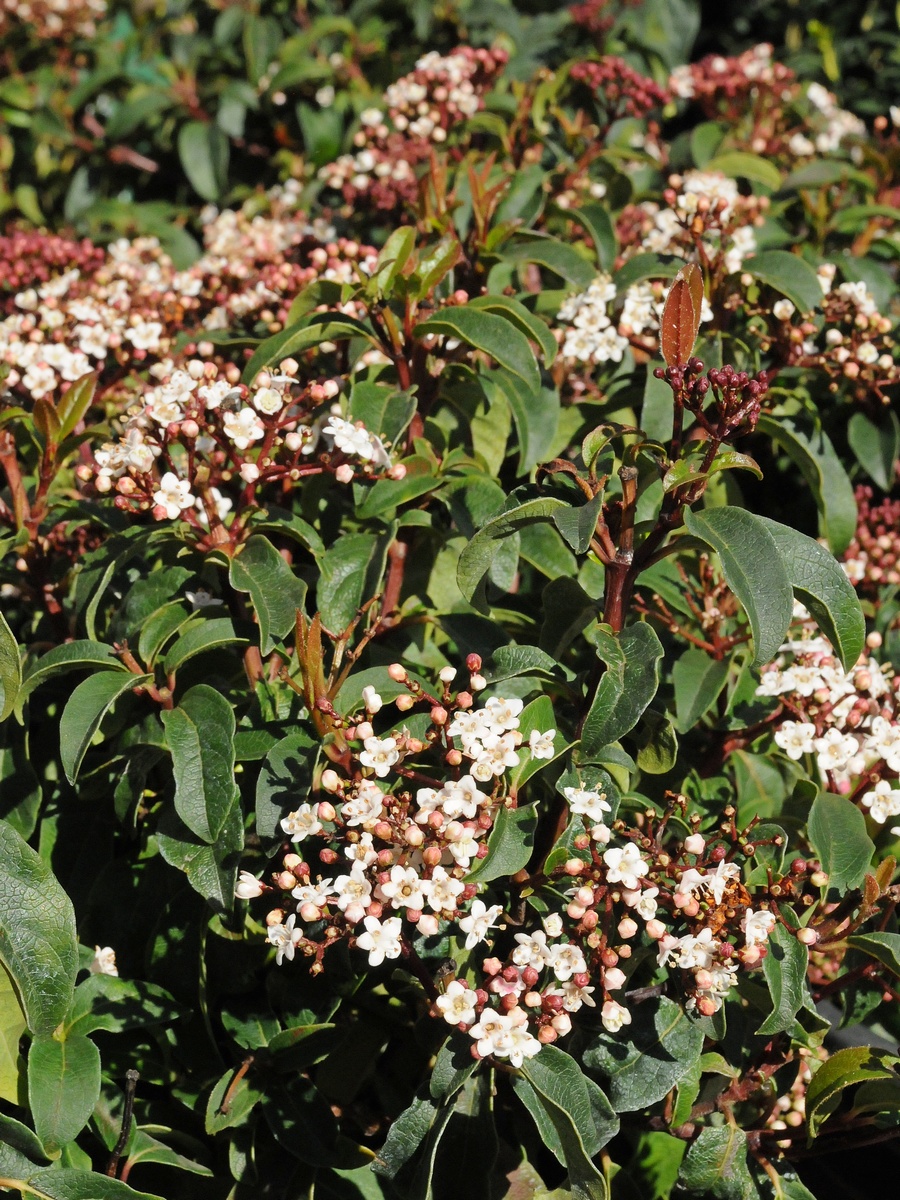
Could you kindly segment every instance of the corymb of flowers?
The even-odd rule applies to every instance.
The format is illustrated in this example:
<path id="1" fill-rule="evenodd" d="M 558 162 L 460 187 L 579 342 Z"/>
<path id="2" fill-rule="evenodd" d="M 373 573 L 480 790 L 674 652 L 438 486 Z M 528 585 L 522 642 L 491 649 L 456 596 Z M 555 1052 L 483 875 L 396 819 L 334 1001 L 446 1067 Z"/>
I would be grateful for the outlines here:
<path id="1" fill-rule="evenodd" d="M 429 998 L 431 1015 L 469 1034 L 473 1057 L 507 1059 L 514 1067 L 570 1032 L 579 1011 L 614 1035 L 632 1021 L 631 1004 L 675 987 L 688 1013 L 715 1015 L 741 972 L 760 967 L 770 934 L 780 921 L 777 896 L 801 894 L 815 864 L 794 861 L 786 875 L 756 872 L 751 890 L 746 863 L 766 845 L 778 853 L 779 836 L 754 842 L 751 829 L 740 831 L 728 806 L 716 836 L 703 836 L 684 796 L 671 794 L 666 812 L 639 812 L 629 824 L 617 818 L 618 794 L 610 777 L 596 768 L 562 774 L 556 786 L 558 841 L 536 875 L 520 870 L 511 876 L 515 895 L 492 886 L 494 861 L 505 855 L 510 829 L 530 828 L 536 817 L 527 797 L 527 779 L 563 756 L 568 747 L 559 731 L 538 721 L 549 709 L 508 695 L 481 676 L 481 658 L 473 653 L 466 661 L 467 685 L 454 691 L 458 669 L 445 667 L 433 692 L 397 663 L 385 670 L 394 699 L 387 703 L 371 683 L 363 689 L 358 711 L 343 719 L 326 703 L 339 751 L 319 778 L 320 800 L 305 796 L 279 823 L 290 847 L 268 881 L 242 871 L 236 891 L 241 900 L 280 897 L 264 918 L 278 965 L 307 957 L 314 975 L 328 970 L 328 950 L 342 942 L 365 955 L 372 970 L 394 960 L 421 981 Z M 784 927 L 804 944 L 816 941 L 813 930 Z"/>

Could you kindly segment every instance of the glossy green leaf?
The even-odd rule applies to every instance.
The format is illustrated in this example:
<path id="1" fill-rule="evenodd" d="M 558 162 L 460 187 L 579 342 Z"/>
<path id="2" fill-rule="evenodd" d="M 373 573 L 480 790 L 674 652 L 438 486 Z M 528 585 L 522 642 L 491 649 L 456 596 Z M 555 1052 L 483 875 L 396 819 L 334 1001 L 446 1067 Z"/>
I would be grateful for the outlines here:
<path id="1" fill-rule="evenodd" d="M 547 268 L 581 290 L 587 288 L 595 277 L 596 270 L 589 260 L 572 246 L 548 237 L 539 237 L 505 246 L 502 251 L 502 257 L 506 262 L 521 263 L 534 263 Z"/>
<path id="2" fill-rule="evenodd" d="M 20 708 L 25 698 L 36 688 L 48 679 L 68 671 L 90 668 L 116 670 L 123 672 L 127 670 L 116 655 L 111 646 L 88 639 L 81 639 L 59 645 L 28 664 L 24 676 L 18 702 Z"/>
<path id="3" fill-rule="evenodd" d="M 362 604 L 379 590 L 383 566 L 391 535 L 380 537 L 363 533 L 354 533 L 343 536 L 330 547 L 320 560 L 320 575 L 317 591 L 317 603 L 325 628 L 336 634 L 342 632 L 356 616 Z"/>
<path id="4" fill-rule="evenodd" d="M 548 497 L 528 501 L 489 520 L 465 546 L 459 560 L 457 578 L 460 589 L 467 600 L 474 604 L 478 598 L 481 602 L 478 607 L 487 608 L 482 595 L 482 588 L 498 549 L 498 544 L 524 526 L 551 518 L 555 511 L 567 506 L 563 501 Z"/>
<path id="5" fill-rule="evenodd" d="M 600 491 L 594 498 L 581 505 L 575 506 L 567 505 L 553 512 L 552 521 L 570 547 L 579 555 L 586 554 L 596 531 L 597 521 L 602 509 L 604 497 Z"/>
<path id="6" fill-rule="evenodd" d="M 114 1033 L 172 1023 L 186 1013 L 164 989 L 154 984 L 130 980 L 98 973 L 91 975 L 76 987 L 72 1005 L 65 1019 L 66 1036 L 73 1034 L 86 1035 L 99 1030 Z"/>
<path id="7" fill-rule="evenodd" d="M 317 748 L 306 731 L 296 730 L 282 739 L 266 754 L 257 780 L 256 795 L 256 827 L 260 837 L 271 838 L 280 835 L 280 820 L 296 805 L 298 796 L 305 795 L 311 784 L 312 770 Z"/>
<path id="8" fill-rule="evenodd" d="M 467 307 L 501 315 L 528 338 L 539 346 L 546 366 L 550 368 L 558 353 L 558 346 L 547 324 L 535 315 L 518 300 L 507 296 L 486 295 L 472 299 Z"/>
<path id="9" fill-rule="evenodd" d="M 222 694 L 206 684 L 199 684 L 189 690 L 176 707 L 161 714 L 172 758 L 175 781 L 175 808 L 184 824 L 201 840 L 212 844 L 217 840 L 237 800 L 237 789 L 234 779 L 235 756 L 234 749 L 235 718 L 232 706 Z"/>
<path id="10" fill-rule="evenodd" d="M 0 721 L 5 720 L 12 712 L 15 707 L 22 680 L 22 671 L 18 644 L 4 616 L 0 612 Z"/>
<path id="11" fill-rule="evenodd" d="M 632 735 L 637 747 L 636 761 L 640 770 L 649 774 L 665 774 L 674 766 L 678 753 L 678 739 L 672 722 L 662 713 L 651 708 L 647 708 Z"/>
<path id="12" fill-rule="evenodd" d="M 831 553 L 815 540 L 789 527 L 765 518 L 760 518 L 773 537 L 797 599 L 804 604 L 834 647 L 846 670 L 850 670 L 856 663 L 865 646 L 865 622 L 858 597 L 844 570 Z"/>
<path id="13" fill-rule="evenodd" d="M 773 659 L 784 640 L 793 612 L 793 596 L 790 582 L 775 540 L 762 519 L 742 509 L 728 506 L 695 513 L 686 509 L 684 519 L 688 531 L 718 552 L 727 583 L 743 606 L 750 621 L 755 651 L 754 664 L 759 665 Z"/>
<path id="14" fill-rule="evenodd" d="M 737 150 L 720 153 L 705 165 L 704 170 L 712 172 L 720 172 L 730 178 L 742 178 L 758 183 L 774 191 L 780 187 L 782 180 L 781 172 L 770 160 L 756 154 Z"/>
<path id="15" fill-rule="evenodd" d="M 412 253 L 415 245 L 416 231 L 414 226 L 403 226 L 390 233 L 378 256 L 374 272 L 371 277 L 377 291 L 383 295 L 388 293 L 396 277 L 402 272 Z"/>
<path id="16" fill-rule="evenodd" d="M 580 757 L 589 762 L 604 746 L 616 741 L 632 730 L 656 694 L 659 683 L 659 662 L 663 655 L 663 648 L 651 625 L 639 622 L 628 627 L 617 636 L 601 631 L 597 644 L 599 656 L 607 665 L 593 699 L 582 729 Z"/>
<path id="17" fill-rule="evenodd" d="M 28 1081 L 29 1101 L 36 1132 L 48 1155 L 54 1156 L 83 1129 L 92 1113 L 100 1094 L 100 1053 L 89 1038 L 75 1034 L 61 1041 L 51 1036 L 36 1037 L 28 1052 Z"/>
<path id="18" fill-rule="evenodd" d="M 359 337 L 374 345 L 380 345 L 371 329 L 355 318 L 338 313 L 313 313 L 303 317 L 295 323 L 260 343 L 247 364 L 242 375 L 243 383 L 252 386 L 260 372 L 265 368 L 326 342 L 340 342 Z"/>
<path id="19" fill-rule="evenodd" d="M 841 892 L 860 886 L 870 868 L 875 848 L 866 831 L 865 819 L 861 811 L 847 798 L 820 791 L 813 803 L 808 820 L 809 841 L 829 878 L 829 886 Z"/>
<path id="20" fill-rule="evenodd" d="M 429 1085 L 430 1094 L 433 1100 L 446 1102 L 451 1099 L 465 1082 L 475 1071 L 478 1065 L 471 1055 L 471 1039 L 458 1031 L 453 1031 L 438 1053 L 432 1072 Z"/>
<path id="21" fill-rule="evenodd" d="M 758 1194 L 747 1164 L 747 1139 L 744 1131 L 731 1124 L 718 1128 L 705 1128 L 689 1148 L 682 1165 L 678 1180 L 682 1187 L 699 1196 L 714 1198 L 718 1200 L 757 1200 Z"/>
<path id="22" fill-rule="evenodd" d="M 232 619 L 225 617 L 206 619 L 190 627 L 176 640 L 167 653 L 164 662 L 164 669 L 167 675 L 176 671 L 192 658 L 201 653 L 231 645 L 246 645 L 248 639 L 237 634 Z"/>
<path id="23" fill-rule="evenodd" d="M 555 1046 L 551 1046 L 549 1055 L 543 1052 L 526 1062 L 521 1074 L 539 1095 L 566 1111 L 580 1131 L 586 1154 L 592 1159 L 619 1131 L 619 1119 L 602 1089 L 584 1073 L 574 1057 Z M 554 1152 L 564 1162 L 558 1151 L 554 1146 Z"/>
<path id="24" fill-rule="evenodd" d="M 488 854 L 483 858 L 475 861 L 466 876 L 467 880 L 489 881 L 500 877 L 513 875 L 528 863 L 534 847 L 534 836 L 537 823 L 537 815 L 534 805 L 513 809 L 501 806 L 488 840 Z"/>
<path id="25" fill-rule="evenodd" d="M 682 734 L 693 728 L 715 703 L 721 693 L 729 674 L 729 663 L 727 659 L 715 659 L 699 648 L 689 647 L 674 663 L 672 673 L 675 695 L 676 714 L 675 728 Z"/>
<path id="26" fill-rule="evenodd" d="M 792 417 L 774 417 L 763 415 L 758 422 L 758 431 L 767 434 L 782 448 L 798 467 L 813 495 L 820 515 L 820 528 L 835 555 L 842 555 L 855 534 L 857 519 L 857 506 L 852 484 L 828 436 L 820 429 L 814 427 L 808 419 Z"/>
<path id="27" fill-rule="evenodd" d="M 605 271 L 611 271 L 618 249 L 614 224 L 609 210 L 599 204 L 587 204 L 578 209 L 566 209 L 566 217 L 582 226 L 589 234 L 594 243 L 600 268 Z"/>
<path id="28" fill-rule="evenodd" d="M 205 1119 L 206 1132 L 211 1135 L 245 1123 L 249 1115 L 263 1095 L 262 1085 L 246 1074 L 238 1078 L 236 1070 L 227 1070 L 214 1086 L 207 1103 Z"/>
<path id="29" fill-rule="evenodd" d="M 888 932 L 879 931 L 870 933 L 850 935 L 847 940 L 849 945 L 861 950 L 881 963 L 894 975 L 900 976 L 900 934 Z"/>
<path id="30" fill-rule="evenodd" d="M 64 708 L 60 721 L 60 755 L 66 777 L 74 785 L 85 754 L 104 717 L 122 695 L 151 680 L 151 676 L 119 672 L 103 671 L 90 676 L 76 687 Z"/>
<path id="31" fill-rule="evenodd" d="M 51 1033 L 65 1017 L 71 1003 L 78 963 L 74 910 L 69 899 L 46 864 L 6 822 L 0 820 L 0 956 L 16 985 L 31 1033 L 42 1036 Z"/>
<path id="32" fill-rule="evenodd" d="M 159 1196 L 136 1190 L 119 1180 L 87 1170 L 69 1168 L 37 1169 L 26 1178 L 10 1180 L 9 1185 L 17 1188 L 27 1200 L 108 1200 L 163 1200 Z"/>
<path id="33" fill-rule="evenodd" d="M 861 466 L 882 490 L 889 491 L 894 483 L 900 451 L 900 421 L 892 410 L 882 414 L 877 424 L 862 412 L 853 413 L 848 425 L 848 440 Z"/>
<path id="34" fill-rule="evenodd" d="M 240 803 L 237 799 L 228 813 L 223 827 L 216 841 L 211 845 L 193 834 L 174 812 L 166 812 L 157 830 L 157 839 L 162 858 L 172 866 L 184 872 L 191 886 L 215 912 L 230 912 L 234 904 L 234 890 L 244 842 L 243 818 Z"/>
<path id="35" fill-rule="evenodd" d="M 72 383 L 60 399 L 57 406 L 57 414 L 60 420 L 59 441 L 61 442 L 71 434 L 87 412 L 93 400 L 98 378 L 97 372 L 91 372 Z"/>
<path id="36" fill-rule="evenodd" d="M 866 1046 L 855 1046 L 841 1049 L 834 1053 L 815 1072 L 807 1090 L 805 1111 L 810 1139 L 816 1137 L 822 1125 L 837 1107 L 843 1090 L 860 1083 L 882 1079 L 894 1079 L 900 1058 L 885 1051 Z"/>
<path id="37" fill-rule="evenodd" d="M 260 650 L 264 656 L 271 652 L 277 639 L 283 638 L 294 628 L 297 612 L 303 608 L 306 595 L 306 584 L 296 576 L 289 565 L 264 535 L 253 535 L 245 544 L 243 550 L 231 560 L 229 575 L 230 583 L 237 591 L 249 594 L 260 627 Z"/>
<path id="38" fill-rule="evenodd" d="M 599 1033 L 586 1044 L 582 1060 L 588 1071 L 599 1073 L 615 1112 L 632 1112 L 656 1103 L 668 1094 L 690 1068 L 693 1061 L 700 1054 L 704 1036 L 702 1030 L 685 1012 L 680 1003 L 661 997 L 632 1006 L 632 1023 L 619 1034 Z"/>
<path id="39" fill-rule="evenodd" d="M 629 287 L 649 279 L 674 279 L 678 272 L 684 265 L 683 257 L 648 252 L 635 255 L 627 260 L 614 277 L 618 297 L 623 298 Z"/>
<path id="40" fill-rule="evenodd" d="M 677 461 L 666 473 L 663 479 L 663 489 L 667 492 L 682 486 L 706 479 L 722 471 L 737 469 L 747 470 L 762 479 L 762 473 L 758 465 L 751 457 L 729 449 L 719 451 L 709 468 L 705 470 L 700 469 L 706 454 L 703 450 L 693 450 L 685 457 Z"/>
<path id="41" fill-rule="evenodd" d="M 348 416 L 351 421 L 361 421 L 367 430 L 376 434 L 389 444 L 396 443 L 409 424 L 416 410 L 416 397 L 412 391 L 402 391 L 390 385 L 364 380 L 355 383 L 351 389 Z"/>
<path id="42" fill-rule="evenodd" d="M 808 951 L 789 930 L 779 923 L 775 925 L 766 943 L 768 952 L 763 962 L 763 972 L 771 995 L 773 1010 L 759 1026 L 758 1034 L 768 1036 L 790 1029 L 806 995 L 806 975 L 808 964 Z"/>
<path id="43" fill-rule="evenodd" d="M 432 335 L 456 338 L 485 353 L 520 379 L 529 391 L 534 392 L 540 388 L 540 377 L 535 358 L 526 336 L 508 320 L 492 312 L 480 311 L 469 306 L 462 307 L 450 306 L 416 327 L 413 332 L 417 339 Z"/>
<path id="44" fill-rule="evenodd" d="M 782 250 L 769 250 L 757 254 L 743 262 L 741 269 L 791 300 L 801 313 L 811 313 L 822 306 L 822 289 L 814 269 L 801 256 Z"/>
<path id="45" fill-rule="evenodd" d="M 19 1051 L 19 1042 L 26 1029 L 26 1019 L 11 977 L 0 962 L 0 1098 L 14 1105 L 19 1103 L 21 1081 L 23 1077 L 23 1065 Z M 0 1141 L 4 1131 L 0 1127 Z"/>

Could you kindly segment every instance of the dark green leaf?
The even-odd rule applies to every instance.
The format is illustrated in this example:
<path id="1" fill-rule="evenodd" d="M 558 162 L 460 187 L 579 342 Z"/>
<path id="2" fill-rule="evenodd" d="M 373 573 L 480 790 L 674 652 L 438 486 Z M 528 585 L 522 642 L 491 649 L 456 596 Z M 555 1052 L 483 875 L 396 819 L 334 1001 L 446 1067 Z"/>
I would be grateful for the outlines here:
<path id="1" fill-rule="evenodd" d="M 362 604 L 378 591 L 383 564 L 390 538 L 361 533 L 342 536 L 323 555 L 320 562 L 320 576 L 317 593 L 317 603 L 325 628 L 334 633 L 341 633 L 356 616 Z"/>
<path id="2" fill-rule="evenodd" d="M 618 637 L 607 633 L 600 627 L 597 643 L 599 656 L 607 664 L 583 726 L 580 752 L 583 759 L 588 762 L 605 746 L 631 731 L 655 696 L 659 680 L 659 661 L 663 655 L 663 649 L 655 632 L 650 625 L 639 622 L 626 628 Z"/>
<path id="3" fill-rule="evenodd" d="M 487 295 L 472 299 L 467 307 L 501 315 L 524 334 L 529 340 L 538 344 L 546 366 L 549 368 L 555 360 L 558 350 L 558 346 L 546 323 L 536 316 L 518 300 L 505 296 Z"/>
<path id="4" fill-rule="evenodd" d="M 815 270 L 798 255 L 782 250 L 769 250 L 757 254 L 743 263 L 741 269 L 790 299 L 801 313 L 808 314 L 822 306 L 822 290 Z"/>
<path id="5" fill-rule="evenodd" d="M 219 692 L 204 683 L 189 689 L 176 708 L 161 713 L 172 757 L 175 780 L 175 808 L 184 824 L 198 837 L 209 844 L 218 839 L 238 797 L 234 776 L 235 757 L 234 750 L 235 717 L 231 704 Z"/>
<path id="6" fill-rule="evenodd" d="M 502 316 L 468 307 L 451 306 L 444 309 L 414 329 L 414 336 L 419 339 L 429 335 L 440 335 L 458 339 L 487 354 L 521 380 L 529 391 L 536 392 L 540 386 L 540 376 L 535 359 L 527 338 L 516 326 Z"/>
<path id="7" fill-rule="evenodd" d="M 885 412 L 877 424 L 861 412 L 853 413 L 848 426 L 848 440 L 861 466 L 882 490 L 889 491 L 893 485 L 898 459 L 900 455 L 900 422 L 893 411 Z"/>
<path id="8" fill-rule="evenodd" d="M 267 753 L 258 777 L 256 791 L 256 826 L 260 837 L 271 838 L 281 833 L 279 823 L 282 817 L 297 806 L 299 799 L 307 793 L 311 785 L 312 768 L 317 748 L 306 732 L 299 730 L 289 734 Z"/>
<path id="9" fill-rule="evenodd" d="M 870 867 L 875 848 L 866 831 L 865 819 L 861 811 L 847 798 L 820 791 L 813 803 L 808 822 L 808 833 L 811 844 L 829 878 L 829 886 L 842 893 L 861 885 Z"/>
<path id="10" fill-rule="evenodd" d="M 758 1028 L 758 1034 L 769 1036 L 789 1029 L 803 1004 L 806 993 L 806 975 L 808 963 L 808 951 L 789 930 L 779 923 L 775 925 L 767 941 L 767 954 L 763 962 L 763 972 L 771 994 L 774 1009 Z"/>
<path id="11" fill-rule="evenodd" d="M 579 506 L 566 505 L 554 512 L 552 518 L 554 523 L 566 541 L 578 555 L 586 554 L 596 530 L 597 520 L 603 507 L 604 497 L 600 491 L 594 498 Z"/>
<path id="12" fill-rule="evenodd" d="M 579 289 L 586 289 L 594 279 L 596 270 L 590 261 L 574 247 L 549 237 L 537 237 L 502 248 L 503 261 L 517 263 L 534 263 L 547 268 Z"/>
<path id="13" fill-rule="evenodd" d="M 743 1131 L 731 1124 L 718 1128 L 705 1128 L 689 1148 L 677 1180 L 685 1189 L 704 1197 L 713 1197 L 717 1200 L 755 1200 L 758 1194 L 747 1164 L 747 1139 Z"/>
<path id="14" fill-rule="evenodd" d="M 216 201 L 227 185 L 228 166 L 230 150 L 228 138 L 216 124 L 199 121 L 189 121 L 181 127 L 178 137 L 178 152 L 182 168 L 195 191 L 206 201 Z"/>
<path id="15" fill-rule="evenodd" d="M 247 645 L 247 639 L 238 635 L 230 618 L 222 617 L 205 619 L 186 630 L 171 647 L 166 655 L 164 669 L 167 675 L 178 670 L 183 664 L 196 655 L 214 649 L 229 645 Z"/>
<path id="16" fill-rule="evenodd" d="M 228 1070 L 219 1080 L 213 1088 L 207 1104 L 205 1120 L 205 1127 L 208 1134 L 213 1135 L 224 1129 L 242 1125 L 263 1094 L 263 1087 L 246 1074 L 237 1079 L 237 1070 Z"/>
<path id="17" fill-rule="evenodd" d="M 22 680 L 21 664 L 18 644 L 4 616 L 0 612 L 0 721 L 6 720 L 15 707 Z"/>
<path id="18" fill-rule="evenodd" d="M 364 380 L 355 383 L 351 389 L 348 417 L 351 421 L 361 421 L 368 431 L 375 434 L 390 444 L 395 444 L 409 424 L 416 410 L 416 399 L 413 392 L 397 390 L 394 386 Z"/>
<path id="19" fill-rule="evenodd" d="M 37 687 L 52 676 L 71 670 L 94 668 L 103 668 L 122 671 L 126 670 L 110 646 L 86 638 L 61 644 L 39 658 L 31 661 L 25 673 L 19 698 L 19 705 Z"/>
<path id="20" fill-rule="evenodd" d="M 89 1119 L 100 1094 L 100 1054 L 91 1039 L 76 1034 L 61 1041 L 51 1036 L 35 1037 L 28 1054 L 28 1077 L 29 1101 L 37 1135 L 49 1156 L 55 1156 L 61 1148 L 78 1135 Z"/>
<path id="21" fill-rule="evenodd" d="M 727 659 L 715 659 L 701 649 L 690 646 L 673 665 L 672 676 L 675 692 L 676 714 L 675 728 L 681 733 L 686 733 L 709 711 L 720 695 L 728 676 L 729 666 Z"/>
<path id="22" fill-rule="evenodd" d="M 743 151 L 732 150 L 721 153 L 707 163 L 704 169 L 713 172 L 719 172 L 731 178 L 744 178 L 752 182 L 756 182 L 774 191 L 780 187 L 782 180 L 781 173 L 771 161 L 759 155 Z"/>
<path id="23" fill-rule="evenodd" d="M 893 974 L 900 976 L 900 934 L 888 932 L 872 932 L 874 933 L 852 935 L 847 939 L 848 943 L 880 962 Z"/>
<path id="24" fill-rule="evenodd" d="M 516 809 L 501 807 L 488 840 L 488 852 L 485 857 L 476 861 L 467 873 L 467 880 L 489 881 L 499 877 L 513 875 L 528 863 L 534 846 L 534 835 L 537 824 L 537 813 L 532 805 Z"/>
<path id="25" fill-rule="evenodd" d="M 251 387 L 260 372 L 271 364 L 276 363 L 326 342 L 338 342 L 360 337 L 377 346 L 378 342 L 371 330 L 357 319 L 338 313 L 314 313 L 303 317 L 295 323 L 260 343 L 244 370 L 242 377 L 244 383 Z"/>
<path id="26" fill-rule="evenodd" d="M 612 269 L 618 249 L 615 230 L 610 211 L 599 204 L 587 204 L 578 209 L 565 210 L 567 218 L 582 225 L 590 235 L 594 243 L 600 268 L 606 272 Z"/>
<path id="27" fill-rule="evenodd" d="M 687 530 L 718 552 L 727 583 L 747 612 L 753 634 L 756 665 L 770 661 L 777 654 L 789 626 L 793 609 L 793 596 L 790 582 L 775 540 L 762 519 L 742 509 L 726 506 L 696 513 L 686 510 L 684 516 Z"/>
<path id="28" fill-rule="evenodd" d="M 306 584 L 295 576 L 290 567 L 268 539 L 261 535 L 253 535 L 245 544 L 243 550 L 232 559 L 229 574 L 230 583 L 237 591 L 249 593 L 260 628 L 260 650 L 263 655 L 269 654 L 274 647 L 276 639 L 282 639 L 295 626 L 297 611 L 303 609 L 306 593 Z"/>
<path id="29" fill-rule="evenodd" d="M 498 550 L 498 544 L 510 537 L 521 527 L 550 518 L 561 508 L 567 507 L 564 501 L 548 497 L 529 501 L 497 516 L 487 522 L 466 545 L 460 557 L 457 572 L 458 583 L 463 594 L 471 603 L 475 603 Z M 486 604 L 483 600 L 480 606 L 486 611 Z"/>
<path id="30" fill-rule="evenodd" d="M 584 1149 L 589 1158 L 593 1158 L 619 1131 L 619 1120 L 607 1097 L 596 1083 L 584 1074 L 576 1060 L 569 1054 L 552 1045 L 548 1055 L 543 1050 L 523 1067 L 522 1072 L 532 1087 L 537 1089 L 540 1095 L 567 1112 L 581 1133 Z"/>
<path id="31" fill-rule="evenodd" d="M 173 812 L 166 813 L 157 831 L 157 839 L 162 856 L 166 862 L 185 873 L 190 884 L 216 912 L 230 912 L 234 903 L 234 890 L 243 844 L 243 820 L 239 798 L 233 805 L 216 842 L 211 846 L 195 836 Z"/>
<path id="32" fill-rule="evenodd" d="M 163 1023 L 168 1024 L 184 1015 L 184 1011 L 165 990 L 154 984 L 128 980 L 103 974 L 93 974 L 76 987 L 72 1005 L 65 1022 L 67 1038 L 72 1034 L 86 1035 L 98 1030 L 116 1033 L 135 1028 L 144 1028 Z"/>
<path id="33" fill-rule="evenodd" d="M 773 537 L 797 599 L 805 605 L 836 650 L 845 669 L 850 671 L 863 651 L 865 642 L 865 622 L 857 595 L 844 570 L 829 551 L 816 541 L 795 530 L 765 518 L 760 518 Z"/>
<path id="34" fill-rule="evenodd" d="M 632 1112 L 656 1103 L 664 1097 L 690 1069 L 693 1062 L 699 1055 L 703 1044 L 703 1031 L 685 1012 L 682 1005 L 661 996 L 632 1007 L 632 1023 L 616 1036 L 602 1032 L 587 1043 L 582 1060 L 589 1071 L 598 1071 L 605 1081 L 606 1091 L 616 1112 Z"/>
<path id="35" fill-rule="evenodd" d="M 61 1023 L 70 1007 L 78 964 L 78 955 L 74 912 L 71 902 L 46 864 L 6 822 L 0 820 L 0 957 L 16 984 L 31 1031 L 37 1035 L 48 1035 Z"/>
<path id="36" fill-rule="evenodd" d="M 72 383 L 61 398 L 57 406 L 57 412 L 60 422 L 58 438 L 60 443 L 71 434 L 85 415 L 92 402 L 98 379 L 97 372 L 91 372 Z"/>
<path id="37" fill-rule="evenodd" d="M 414 226 L 401 226 L 389 235 L 379 254 L 375 269 L 371 278 L 378 292 L 383 295 L 388 293 L 394 280 L 402 271 L 414 249 L 416 233 Z"/>
<path id="38" fill-rule="evenodd" d="M 818 1134 L 820 1127 L 836 1108 L 843 1090 L 859 1083 L 875 1080 L 896 1078 L 896 1069 L 900 1062 L 897 1056 L 868 1046 L 855 1046 L 838 1050 L 817 1069 L 807 1089 L 805 1109 L 810 1139 Z"/>
<path id="39" fill-rule="evenodd" d="M 60 755 L 66 778 L 74 784 L 85 754 L 105 715 L 123 694 L 151 680 L 152 676 L 108 671 L 102 671 L 91 676 L 78 685 L 72 693 L 61 716 L 59 733 L 60 743 Z"/>
<path id="40" fill-rule="evenodd" d="M 430 1093 L 433 1100 L 441 1102 L 449 1101 L 474 1072 L 478 1065 L 471 1055 L 471 1038 L 454 1030 L 441 1048 L 436 1058 L 429 1085 Z"/>

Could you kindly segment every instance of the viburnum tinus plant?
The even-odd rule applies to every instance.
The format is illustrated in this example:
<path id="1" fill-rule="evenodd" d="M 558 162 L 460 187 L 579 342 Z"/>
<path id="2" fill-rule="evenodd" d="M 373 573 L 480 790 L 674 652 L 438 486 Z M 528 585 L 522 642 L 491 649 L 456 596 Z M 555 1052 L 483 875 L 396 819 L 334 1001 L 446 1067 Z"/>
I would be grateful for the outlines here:
<path id="1" fill-rule="evenodd" d="M 14 224 L 0 236 L 0 595 L 0 1188 L 54 1200 L 139 1197 L 426 1198 L 808 1197 L 806 1167 L 815 1155 L 890 1139 L 898 1130 L 900 763 L 896 318 L 892 298 L 900 142 L 890 113 L 867 125 L 760 47 L 686 63 L 669 48 L 642 55 L 639 6 L 573 9 L 568 61 L 526 72 L 507 44 L 429 50 L 374 97 L 352 58 L 342 60 L 334 152 L 291 162 L 291 177 L 235 206 L 197 212 L 198 256 L 177 264 L 156 236 L 95 241 Z"/>

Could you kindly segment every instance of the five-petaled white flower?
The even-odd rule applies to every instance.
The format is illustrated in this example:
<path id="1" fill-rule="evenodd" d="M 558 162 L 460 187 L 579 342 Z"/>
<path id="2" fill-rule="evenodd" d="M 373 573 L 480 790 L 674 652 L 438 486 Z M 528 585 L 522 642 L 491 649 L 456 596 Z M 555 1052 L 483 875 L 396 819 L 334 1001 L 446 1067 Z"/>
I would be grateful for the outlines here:
<path id="1" fill-rule="evenodd" d="M 444 994 L 437 998 L 435 1004 L 446 1021 L 452 1025 L 464 1024 L 469 1025 L 475 1021 L 476 1015 L 475 1007 L 476 999 L 476 994 L 474 990 L 466 987 L 459 980 L 453 980 L 448 985 Z"/>
<path id="2" fill-rule="evenodd" d="M 161 477 L 159 489 L 153 494 L 153 500 L 155 505 L 163 508 L 167 517 L 173 520 L 177 518 L 181 512 L 194 506 L 196 499 L 190 492 L 190 485 L 188 481 L 179 479 L 173 472 L 167 472 Z"/>
<path id="3" fill-rule="evenodd" d="M 489 908 L 479 899 L 475 899 L 466 917 L 462 918 L 458 923 L 461 930 L 467 934 L 465 946 L 467 951 L 486 939 L 488 932 L 496 923 L 497 919 L 503 911 L 501 905 L 495 905 Z"/>
<path id="4" fill-rule="evenodd" d="M 368 951 L 370 966 L 380 966 L 386 959 L 395 959 L 399 957 L 402 949 L 401 938 L 402 920 L 398 917 L 392 917 L 382 922 L 377 918 L 369 916 L 364 918 L 365 932 L 356 937 L 356 943 L 359 948 Z"/>

